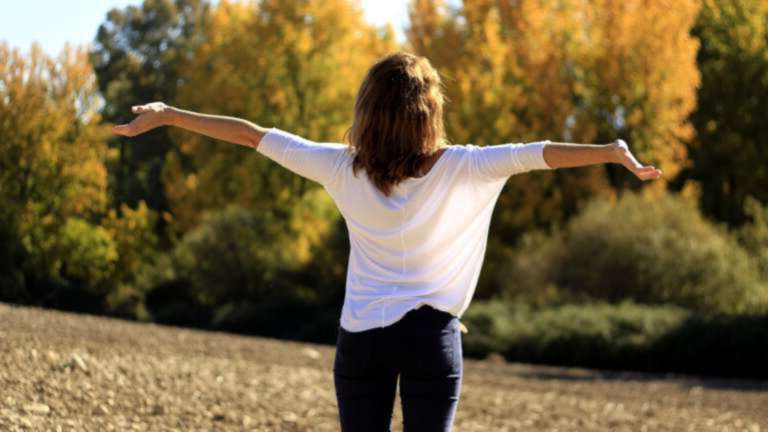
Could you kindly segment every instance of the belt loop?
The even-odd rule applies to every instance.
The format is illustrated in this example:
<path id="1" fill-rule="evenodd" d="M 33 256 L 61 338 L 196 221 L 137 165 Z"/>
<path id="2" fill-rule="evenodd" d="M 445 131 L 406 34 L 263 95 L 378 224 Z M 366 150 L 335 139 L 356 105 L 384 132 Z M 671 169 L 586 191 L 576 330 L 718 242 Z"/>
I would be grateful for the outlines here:
<path id="1" fill-rule="evenodd" d="M 468 329 L 461 321 L 457 319 L 459 324 L 459 328 L 461 332 L 465 334 L 468 333 Z"/>

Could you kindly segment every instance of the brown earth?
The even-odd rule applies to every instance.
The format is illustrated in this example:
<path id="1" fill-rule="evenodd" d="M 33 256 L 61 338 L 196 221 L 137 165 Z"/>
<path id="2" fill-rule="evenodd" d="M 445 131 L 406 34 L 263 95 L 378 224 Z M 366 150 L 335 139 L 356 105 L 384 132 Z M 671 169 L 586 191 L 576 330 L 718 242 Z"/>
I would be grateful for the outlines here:
<path id="1" fill-rule="evenodd" d="M 339 430 L 331 370 L 335 347 L 198 331 L 0 304 L 0 431 L 35 430 L 142 430 L 156 431 L 175 430 L 328 431 Z M 454 426 L 459 431 L 768 431 L 768 383 L 759 381 L 702 379 L 691 377 L 609 373 L 579 369 L 545 367 L 492 361 L 466 361 L 461 399 Z M 392 429 L 402 431 L 400 410 L 396 408 Z"/>

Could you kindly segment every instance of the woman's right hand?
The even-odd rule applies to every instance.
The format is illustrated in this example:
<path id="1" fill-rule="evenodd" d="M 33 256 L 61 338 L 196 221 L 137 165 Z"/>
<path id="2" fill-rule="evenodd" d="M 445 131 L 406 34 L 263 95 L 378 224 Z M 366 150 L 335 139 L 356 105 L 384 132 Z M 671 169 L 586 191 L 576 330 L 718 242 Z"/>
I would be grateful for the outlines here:
<path id="1" fill-rule="evenodd" d="M 659 178 L 662 174 L 662 171 L 650 165 L 645 166 L 636 159 L 629 149 L 627 144 L 624 140 L 618 139 L 611 144 L 615 157 L 615 162 L 623 165 L 640 179 L 643 180 L 650 180 Z"/>
<path id="2" fill-rule="evenodd" d="M 132 137 L 158 127 L 170 124 L 171 107 L 162 102 L 154 102 L 142 105 L 137 105 L 132 107 L 132 112 L 140 115 L 127 124 L 113 126 L 112 130 L 115 134 Z"/>

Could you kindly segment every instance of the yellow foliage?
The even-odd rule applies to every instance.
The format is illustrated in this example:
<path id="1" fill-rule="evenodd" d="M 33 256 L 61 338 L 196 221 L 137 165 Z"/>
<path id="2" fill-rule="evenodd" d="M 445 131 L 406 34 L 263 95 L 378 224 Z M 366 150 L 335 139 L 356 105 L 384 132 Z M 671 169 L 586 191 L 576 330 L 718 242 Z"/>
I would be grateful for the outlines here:
<path id="1" fill-rule="evenodd" d="M 18 235 L 31 258 L 32 267 L 44 277 L 48 274 L 57 275 L 67 257 L 61 236 L 63 227 L 68 227 L 71 234 L 81 231 L 93 236 L 94 241 L 105 246 L 104 262 L 112 260 L 108 235 L 86 222 L 105 211 L 107 203 L 107 173 L 103 162 L 107 152 L 104 141 L 108 131 L 101 124 L 97 110 L 98 96 L 87 52 L 84 48 L 66 45 L 57 58 L 47 56 L 36 42 L 26 54 L 0 41 L 0 199 L 17 220 Z"/>
<path id="2" fill-rule="evenodd" d="M 102 221 L 102 225 L 114 240 L 120 257 L 117 262 L 118 278 L 125 279 L 135 277 L 140 267 L 151 259 L 157 245 L 157 239 L 154 233 L 154 227 L 157 216 L 155 212 L 148 207 L 144 201 L 140 201 L 134 209 L 125 204 L 120 205 L 119 212 L 114 209 L 110 210 Z"/>
<path id="3" fill-rule="evenodd" d="M 332 199 L 324 190 L 317 188 L 306 193 L 300 200 L 290 217 L 289 226 L 293 233 L 292 240 L 288 246 L 289 255 L 298 265 L 303 265 L 309 262 L 313 257 L 313 247 L 320 245 L 329 233 L 337 215 L 335 204 Z"/>
<path id="4" fill-rule="evenodd" d="M 205 43 L 194 53 L 193 60 L 182 72 L 184 83 L 179 92 L 178 104 L 188 109 L 242 117 L 266 127 L 274 126 L 319 141 L 341 142 L 344 133 L 351 123 L 352 110 L 358 86 L 368 68 L 378 57 L 396 48 L 391 30 L 383 33 L 365 22 L 359 3 L 346 0 L 311 1 L 289 0 L 268 0 L 259 2 L 239 2 L 223 1 L 211 9 L 212 16 Z M 164 169 L 166 191 L 174 216 L 174 231 L 183 233 L 198 224 L 202 210 L 220 208 L 234 202 L 251 209 L 287 208 L 310 187 L 308 182 L 249 149 L 217 143 L 203 137 L 176 131 L 174 137 L 181 155 L 171 156 Z M 181 164 L 182 159 L 192 163 Z"/>
<path id="5" fill-rule="evenodd" d="M 695 91 L 700 79 L 696 64 L 697 41 L 689 33 L 699 8 L 695 0 L 562 1 L 554 2 L 535 0 L 467 0 L 453 10 L 440 0 L 411 0 L 409 10 L 411 23 L 408 33 L 408 48 L 430 58 L 445 78 L 449 103 L 446 107 L 446 127 L 449 139 L 457 143 L 495 144 L 541 140 L 593 143 L 606 143 L 620 137 L 627 140 L 642 160 L 658 165 L 665 173 L 664 179 L 673 179 L 686 160 L 685 143 L 694 131 L 686 118 L 695 106 Z M 625 184 L 602 166 L 575 170 L 541 173 L 511 179 L 509 186 L 502 194 L 497 218 L 510 230 L 561 221 L 579 209 L 585 200 L 594 195 L 609 196 L 611 187 Z M 665 183 L 656 181 L 654 187 L 664 189 Z"/>

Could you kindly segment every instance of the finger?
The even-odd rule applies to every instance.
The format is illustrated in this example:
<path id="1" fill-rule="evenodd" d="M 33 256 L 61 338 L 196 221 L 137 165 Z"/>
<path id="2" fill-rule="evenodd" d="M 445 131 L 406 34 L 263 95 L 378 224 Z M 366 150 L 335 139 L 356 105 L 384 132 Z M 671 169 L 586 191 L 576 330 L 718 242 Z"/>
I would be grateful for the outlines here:
<path id="1" fill-rule="evenodd" d="M 654 167 L 648 166 L 636 171 L 637 177 L 643 180 L 658 179 L 662 174 L 662 172 Z"/>
<path id="2" fill-rule="evenodd" d="M 638 173 L 637 176 L 639 179 L 644 181 L 654 179 L 654 174 L 652 173 Z"/>
<path id="3" fill-rule="evenodd" d="M 130 136 L 131 132 L 131 130 L 130 125 L 126 124 L 122 124 L 124 125 L 117 125 L 113 126 L 112 131 L 117 134 L 126 136 Z"/>
<path id="4" fill-rule="evenodd" d="M 643 168 L 643 172 L 644 171 L 651 174 L 660 175 L 662 174 L 662 171 L 653 166 L 647 166 Z"/>

